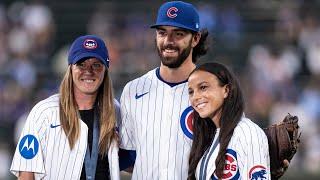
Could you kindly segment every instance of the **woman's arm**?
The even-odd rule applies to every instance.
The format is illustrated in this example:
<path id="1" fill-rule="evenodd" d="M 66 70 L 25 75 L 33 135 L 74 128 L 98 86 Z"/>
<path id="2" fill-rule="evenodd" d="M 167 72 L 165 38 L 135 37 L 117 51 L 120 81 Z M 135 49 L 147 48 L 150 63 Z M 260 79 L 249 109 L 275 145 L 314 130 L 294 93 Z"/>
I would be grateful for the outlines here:
<path id="1" fill-rule="evenodd" d="M 34 173 L 32 172 L 27 172 L 21 171 L 23 172 L 20 172 L 18 180 L 34 180 Z"/>

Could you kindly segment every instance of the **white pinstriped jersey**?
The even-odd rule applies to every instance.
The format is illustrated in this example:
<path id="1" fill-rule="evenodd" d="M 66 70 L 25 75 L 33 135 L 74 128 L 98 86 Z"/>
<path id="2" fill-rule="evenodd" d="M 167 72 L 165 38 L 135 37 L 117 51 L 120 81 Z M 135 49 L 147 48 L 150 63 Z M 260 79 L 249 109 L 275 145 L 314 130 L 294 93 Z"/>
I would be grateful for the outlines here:
<path id="1" fill-rule="evenodd" d="M 271 179 L 270 172 L 270 165 L 268 145 L 268 141 L 266 136 L 262 129 L 250 120 L 244 117 L 243 117 L 236 127 L 234 131 L 233 135 L 227 147 L 226 160 L 226 164 L 224 170 L 224 179 L 233 180 L 241 179 L 242 180 L 257 180 L 264 179 L 266 180 Z M 217 178 L 213 173 L 216 169 L 215 162 L 219 149 L 219 144 L 217 141 L 217 137 L 221 129 L 217 129 L 217 133 L 209 149 L 205 153 L 202 157 L 197 166 L 196 173 L 196 179 L 207 180 L 216 180 Z M 217 145 L 215 148 L 215 144 Z"/>
<path id="2" fill-rule="evenodd" d="M 81 131 L 80 132 L 80 137 L 77 141 L 72 151 L 71 149 L 70 149 L 66 135 L 60 125 L 59 112 L 59 95 L 56 94 L 36 104 L 29 114 L 14 155 L 10 171 L 17 176 L 19 176 L 19 171 L 34 172 L 35 179 L 42 179 L 55 180 L 59 179 L 68 180 L 76 180 L 80 179 L 81 172 L 87 147 L 87 139 L 88 127 L 84 122 L 80 120 Z M 114 141 L 108 151 L 109 169 L 111 179 L 120 179 L 119 171 L 118 152 L 118 147 Z"/>
<path id="3" fill-rule="evenodd" d="M 121 143 L 120 147 L 131 150 L 136 150 L 137 155 L 132 178 L 141 180 L 146 179 L 150 180 L 159 179 L 181 180 L 187 178 L 189 152 L 193 140 L 189 138 L 192 136 L 191 127 L 192 123 L 191 110 L 188 97 L 188 87 L 186 81 L 172 87 L 162 81 L 159 74 L 159 68 L 149 71 L 149 72 L 141 77 L 127 83 L 123 91 L 120 102 L 121 106 L 122 123 L 120 127 L 120 135 Z"/>

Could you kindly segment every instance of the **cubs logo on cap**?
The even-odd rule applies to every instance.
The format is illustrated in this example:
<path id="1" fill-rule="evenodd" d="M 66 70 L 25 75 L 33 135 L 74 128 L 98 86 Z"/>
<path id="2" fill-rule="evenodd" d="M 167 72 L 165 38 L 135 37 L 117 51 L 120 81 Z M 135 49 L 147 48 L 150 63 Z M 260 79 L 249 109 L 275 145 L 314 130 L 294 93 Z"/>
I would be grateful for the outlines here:
<path id="1" fill-rule="evenodd" d="M 97 47 L 97 42 L 93 39 L 86 39 L 83 44 L 84 48 L 89 49 L 96 49 Z"/>
<path id="2" fill-rule="evenodd" d="M 165 3 L 159 8 L 156 23 L 153 25 L 149 27 L 154 28 L 155 28 L 159 26 L 172 26 L 181 28 L 189 30 L 196 32 L 198 32 L 200 28 L 199 24 L 199 15 L 196 9 L 192 4 L 180 1 L 170 1 L 172 2 L 167 2 Z"/>
<path id="3" fill-rule="evenodd" d="M 104 42 L 100 37 L 93 35 L 84 35 L 86 36 L 81 36 L 76 39 L 72 44 L 69 51 L 68 58 L 68 63 L 71 64 L 75 64 L 81 60 L 91 58 L 96 58 L 102 62 L 106 67 L 109 67 L 109 56 L 107 48 Z"/>
<path id="4" fill-rule="evenodd" d="M 179 11 L 178 10 L 176 7 L 172 7 L 167 10 L 167 15 L 169 18 L 173 18 L 177 17 L 177 13 L 175 13 Z"/>

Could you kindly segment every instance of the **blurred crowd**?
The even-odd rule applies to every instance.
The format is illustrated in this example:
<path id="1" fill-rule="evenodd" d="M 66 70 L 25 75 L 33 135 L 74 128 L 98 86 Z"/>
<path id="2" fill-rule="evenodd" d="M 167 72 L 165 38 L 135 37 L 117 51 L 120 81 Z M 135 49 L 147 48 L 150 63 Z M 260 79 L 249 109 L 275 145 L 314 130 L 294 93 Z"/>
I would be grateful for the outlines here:
<path id="1" fill-rule="evenodd" d="M 245 1 L 226 1 L 215 4 L 214 1 L 192 1 L 198 7 L 202 27 L 209 30 L 210 41 L 208 54 L 201 58 L 199 62 L 212 61 L 218 61 L 227 65 L 234 70 L 240 81 L 246 98 L 246 116 L 254 120 L 262 127 L 278 122 L 288 113 L 299 116 L 302 132 L 302 141 L 299 151 L 292 161 L 289 171 L 297 169 L 314 175 L 320 171 L 320 24 L 319 13 L 320 5 L 319 1 L 288 0 L 284 1 L 247 0 Z M 67 60 L 68 42 L 62 43 L 56 37 L 67 37 L 72 41 L 76 36 L 64 34 L 63 21 L 62 14 L 58 15 L 53 12 L 72 14 L 74 3 L 64 7 L 65 11 L 56 11 L 60 6 L 54 6 L 38 1 L 32 2 L 15 1 L 5 5 L 0 3 L 0 155 L 0 179 L 13 178 L 8 174 L 13 152 L 21 129 L 28 113 L 36 102 L 58 92 L 61 77 L 66 68 Z M 84 26 L 86 31 L 76 34 L 95 34 L 104 38 L 109 50 L 111 61 L 110 69 L 112 76 L 115 95 L 119 98 L 125 83 L 137 77 L 158 66 L 160 62 L 155 47 L 154 31 L 148 28 L 153 23 L 157 9 L 161 2 L 147 4 L 143 1 L 106 2 L 102 3 L 88 1 L 87 3 L 94 3 L 93 10 L 81 15 L 88 17 L 86 21 L 76 20 Z"/>

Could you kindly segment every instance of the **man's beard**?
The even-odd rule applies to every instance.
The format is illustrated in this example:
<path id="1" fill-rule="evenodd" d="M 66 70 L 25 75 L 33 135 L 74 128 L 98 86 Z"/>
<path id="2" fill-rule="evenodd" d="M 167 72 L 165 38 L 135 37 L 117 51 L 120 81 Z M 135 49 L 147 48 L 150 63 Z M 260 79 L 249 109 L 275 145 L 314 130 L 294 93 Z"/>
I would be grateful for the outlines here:
<path id="1" fill-rule="evenodd" d="M 171 45 L 163 46 L 159 48 L 157 45 L 157 42 L 156 45 L 157 51 L 163 65 L 164 65 L 170 68 L 176 68 L 180 67 L 187 58 L 188 57 L 190 53 L 192 48 L 191 45 L 191 40 L 189 44 L 185 49 L 184 48 L 180 54 L 180 49 Z M 178 56 L 179 57 L 164 57 L 162 53 L 162 50 L 166 49 L 166 48 L 175 50 L 179 53 Z"/>

